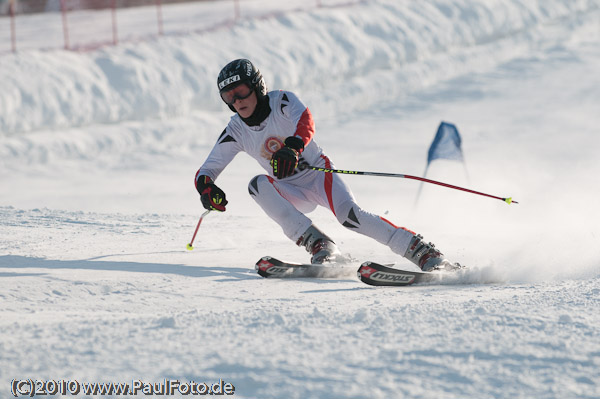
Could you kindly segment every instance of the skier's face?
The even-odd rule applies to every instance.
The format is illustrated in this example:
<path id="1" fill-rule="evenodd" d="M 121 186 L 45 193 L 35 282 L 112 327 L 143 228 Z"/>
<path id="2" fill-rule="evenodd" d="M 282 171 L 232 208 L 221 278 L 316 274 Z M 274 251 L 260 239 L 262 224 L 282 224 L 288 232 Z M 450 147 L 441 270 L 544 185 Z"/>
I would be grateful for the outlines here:
<path id="1" fill-rule="evenodd" d="M 228 105 L 232 105 L 240 115 L 244 118 L 251 116 L 255 109 L 257 104 L 257 98 L 255 93 L 250 86 L 244 83 L 230 90 L 221 93 L 221 97 Z"/>
<path id="2" fill-rule="evenodd" d="M 256 92 L 252 91 L 251 95 L 243 99 L 236 99 L 232 105 L 236 110 L 239 115 L 243 118 L 247 118 L 251 116 L 254 112 L 257 105 L 257 99 Z"/>

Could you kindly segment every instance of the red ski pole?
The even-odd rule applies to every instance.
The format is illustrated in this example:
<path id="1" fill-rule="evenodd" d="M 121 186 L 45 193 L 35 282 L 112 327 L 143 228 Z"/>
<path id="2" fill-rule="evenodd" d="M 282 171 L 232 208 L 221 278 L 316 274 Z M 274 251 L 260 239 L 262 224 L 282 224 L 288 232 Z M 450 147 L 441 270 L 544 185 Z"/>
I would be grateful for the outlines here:
<path id="1" fill-rule="evenodd" d="M 197 233 L 202 222 L 204 217 L 211 211 L 209 210 L 207 210 L 201 215 L 198 222 L 192 238 L 190 243 L 187 244 L 186 248 L 191 251 L 192 250 L 194 249 L 193 244 L 194 241 Z"/>
<path id="2" fill-rule="evenodd" d="M 356 175 L 368 175 L 373 176 L 394 177 L 411 179 L 438 185 L 449 188 L 463 191 L 492 198 L 501 200 L 509 204 L 518 204 L 517 201 L 512 200 L 512 197 L 504 198 L 480 192 L 457 186 L 437 181 L 410 175 L 390 173 L 357 171 L 333 169 L 304 165 L 298 165 L 302 169 L 309 169 L 329 173 L 334 173 Z"/>

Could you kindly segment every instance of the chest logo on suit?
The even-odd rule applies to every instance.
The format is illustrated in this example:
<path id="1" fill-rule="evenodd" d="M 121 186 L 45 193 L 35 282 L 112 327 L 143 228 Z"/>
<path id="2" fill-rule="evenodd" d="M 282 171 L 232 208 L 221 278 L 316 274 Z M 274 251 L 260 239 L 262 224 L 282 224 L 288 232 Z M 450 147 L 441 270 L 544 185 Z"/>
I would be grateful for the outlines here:
<path id="1" fill-rule="evenodd" d="M 273 154 L 274 153 L 284 146 L 283 142 L 280 138 L 272 136 L 272 137 L 267 138 L 264 143 L 261 156 L 266 159 L 270 160 Z"/>

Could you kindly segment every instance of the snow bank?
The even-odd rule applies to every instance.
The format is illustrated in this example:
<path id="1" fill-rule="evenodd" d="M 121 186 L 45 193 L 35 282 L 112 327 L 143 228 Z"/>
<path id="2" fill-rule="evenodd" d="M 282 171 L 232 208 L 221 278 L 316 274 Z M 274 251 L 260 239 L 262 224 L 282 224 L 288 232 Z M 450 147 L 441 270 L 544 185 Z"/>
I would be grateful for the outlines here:
<path id="1" fill-rule="evenodd" d="M 0 62 L 0 131 L 4 134 L 19 134 L 44 129 L 58 130 L 95 124 L 187 115 L 196 110 L 222 111 L 214 85 L 215 77 L 223 64 L 236 57 L 248 57 L 256 62 L 274 89 L 284 87 L 297 91 L 312 102 L 320 112 L 352 111 L 366 108 L 375 103 L 390 100 L 453 76 L 488 69 L 501 62 L 530 52 L 540 45 L 540 32 L 552 25 L 567 25 L 575 18 L 600 7 L 598 0 L 512 0 L 483 2 L 474 0 L 439 0 L 424 2 L 402 1 L 381 1 L 365 2 L 345 8 L 319 9 L 309 13 L 293 12 L 258 20 L 244 20 L 234 27 L 183 37 L 167 37 L 154 41 L 126 44 L 88 53 L 57 51 L 27 51 L 4 56 Z"/>

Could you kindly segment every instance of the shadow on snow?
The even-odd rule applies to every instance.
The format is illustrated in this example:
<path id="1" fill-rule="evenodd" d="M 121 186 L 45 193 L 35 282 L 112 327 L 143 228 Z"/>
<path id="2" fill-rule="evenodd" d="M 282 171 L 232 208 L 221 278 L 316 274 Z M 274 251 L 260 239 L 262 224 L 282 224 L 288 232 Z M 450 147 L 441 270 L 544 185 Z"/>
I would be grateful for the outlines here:
<path id="1" fill-rule="evenodd" d="M 13 255 L 0 256 L 0 269 L 23 269 L 27 268 L 44 269 L 65 269 L 111 271 L 120 271 L 138 273 L 147 273 L 170 274 L 199 278 L 219 276 L 233 278 L 240 280 L 259 277 L 249 268 L 222 267 L 208 266 L 189 266 L 178 264 L 144 263 L 120 261 L 100 261 L 88 259 L 78 260 L 59 260 Z M 16 276 L 39 275 L 36 273 L 17 273 L 1 272 L 0 277 L 18 277 Z"/>

